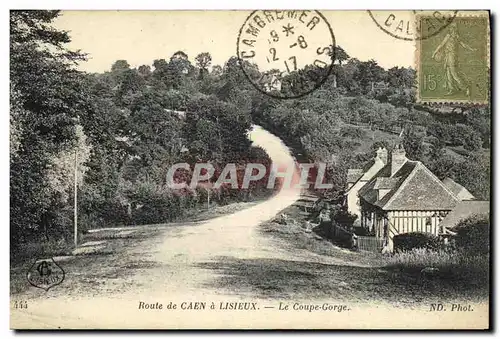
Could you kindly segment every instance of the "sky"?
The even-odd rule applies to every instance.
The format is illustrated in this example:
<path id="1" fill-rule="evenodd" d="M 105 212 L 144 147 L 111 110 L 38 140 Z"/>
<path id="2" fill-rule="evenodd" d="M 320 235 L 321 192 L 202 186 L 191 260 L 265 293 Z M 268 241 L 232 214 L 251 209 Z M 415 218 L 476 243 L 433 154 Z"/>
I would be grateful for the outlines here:
<path id="1" fill-rule="evenodd" d="M 155 59 L 169 59 L 172 54 L 180 50 L 186 53 L 191 61 L 201 52 L 209 52 L 212 56 L 212 64 L 222 65 L 232 56 L 236 56 L 236 45 L 238 33 L 250 12 L 246 11 L 63 11 L 61 16 L 53 23 L 56 28 L 70 31 L 72 41 L 68 47 L 74 50 L 78 49 L 88 54 L 88 61 L 81 64 L 79 69 L 90 72 L 102 72 L 108 70 L 116 60 L 125 59 L 133 68 L 144 64 L 151 65 Z M 413 66 L 415 53 L 414 42 L 396 39 L 379 29 L 366 11 L 320 11 L 331 25 L 337 44 L 343 47 L 349 55 L 363 61 L 374 59 L 384 68 L 396 66 Z M 381 17 L 385 17 L 387 13 L 377 13 Z M 403 16 L 407 13 L 399 12 L 398 17 Z"/>

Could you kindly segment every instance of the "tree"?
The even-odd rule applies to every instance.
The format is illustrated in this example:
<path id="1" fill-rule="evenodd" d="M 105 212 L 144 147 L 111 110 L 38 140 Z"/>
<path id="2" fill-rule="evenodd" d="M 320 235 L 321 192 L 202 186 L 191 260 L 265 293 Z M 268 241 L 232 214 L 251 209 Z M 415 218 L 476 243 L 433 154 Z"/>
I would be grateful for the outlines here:
<path id="1" fill-rule="evenodd" d="M 134 102 L 131 106 L 131 110 L 127 134 L 131 136 L 129 140 L 131 147 L 131 153 L 141 161 L 142 173 L 147 173 L 154 176 L 158 180 L 162 178 L 161 168 L 163 164 L 172 164 L 177 160 L 183 144 L 182 131 L 182 123 L 176 113 L 164 108 L 162 104 L 162 98 L 154 93 L 142 93 Z"/>
<path id="2" fill-rule="evenodd" d="M 405 88 L 412 88 L 414 85 L 416 71 L 410 68 L 396 66 L 391 68 L 387 72 L 387 79 L 390 85 L 391 86 L 401 90 Z"/>
<path id="3" fill-rule="evenodd" d="M 476 131 L 480 134 L 483 143 L 483 147 L 488 148 L 490 147 L 491 129 L 490 123 L 491 121 L 491 111 L 490 107 L 473 107 L 467 112 L 465 117 L 468 124 Z"/>
<path id="4" fill-rule="evenodd" d="M 220 77 L 222 75 L 223 71 L 221 66 L 219 65 L 214 65 L 212 68 L 211 75 L 212 75 L 216 77 Z"/>
<path id="5" fill-rule="evenodd" d="M 246 90 L 254 88 L 245 76 L 241 68 L 243 66 L 251 79 L 260 79 L 260 73 L 256 67 L 256 66 L 246 61 L 242 62 L 241 67 L 238 58 L 233 56 L 225 64 L 223 68 L 223 72 L 220 78 L 223 85 L 221 86 L 216 94 L 221 100 L 228 101 L 233 100 Z"/>
<path id="6" fill-rule="evenodd" d="M 164 59 L 157 59 L 153 61 L 153 65 L 154 69 L 152 73 L 152 77 L 154 81 L 154 85 L 157 86 L 164 86 L 166 87 L 168 79 L 168 62 Z"/>
<path id="7" fill-rule="evenodd" d="M 27 115 L 23 107 L 20 97 L 20 93 L 11 85 L 10 92 L 10 157 L 15 158 L 21 146 L 23 126 L 25 122 L 21 121 L 21 118 Z"/>
<path id="8" fill-rule="evenodd" d="M 447 154 L 443 148 L 437 150 L 433 150 L 428 163 L 426 164 L 431 171 L 433 173 L 441 180 L 442 180 L 448 177 L 455 178 L 457 166 L 459 165 L 460 161 Z"/>
<path id="9" fill-rule="evenodd" d="M 151 67 L 148 65 L 142 65 L 138 67 L 138 74 L 147 79 L 151 74 Z"/>
<path id="10" fill-rule="evenodd" d="M 356 78 L 359 71 L 359 67 L 361 62 L 355 58 L 350 58 L 342 67 L 342 71 L 338 75 L 339 80 L 342 84 L 342 87 L 346 88 L 347 92 L 351 95 L 357 95 L 361 94 L 361 89 L 359 84 Z"/>
<path id="11" fill-rule="evenodd" d="M 419 160 L 421 161 L 424 155 L 425 149 L 423 143 L 423 136 L 417 134 L 414 127 L 410 125 L 405 128 L 403 135 L 403 145 L 406 152 L 408 158 L 414 160 Z"/>
<path id="12" fill-rule="evenodd" d="M 455 169 L 455 176 L 454 180 L 460 183 L 472 193 L 478 200 L 490 200 L 490 156 L 489 154 L 481 152 L 482 153 L 472 154 L 466 157 Z"/>
<path id="13" fill-rule="evenodd" d="M 12 109 L 11 116 L 17 147 L 10 160 L 10 181 L 11 243 L 14 249 L 17 244 L 31 238 L 41 236 L 47 227 L 61 227 L 68 226 L 59 224 L 57 216 L 60 199 L 57 193 L 50 185 L 47 178 L 47 170 L 52 159 L 62 151 L 75 147 L 77 141 L 76 128 L 77 116 L 88 109 L 89 99 L 84 85 L 85 80 L 81 73 L 72 68 L 74 64 L 84 59 L 86 55 L 66 49 L 65 44 L 71 41 L 67 32 L 54 29 L 50 24 L 59 15 L 59 11 L 10 11 L 10 72 L 12 89 L 11 93 Z"/>
<path id="14" fill-rule="evenodd" d="M 475 151 L 480 150 L 483 143 L 479 134 L 473 130 L 471 128 L 471 131 L 465 139 L 463 145 L 466 150 L 471 151 Z"/>
<path id="15" fill-rule="evenodd" d="M 111 72 L 119 72 L 124 71 L 130 69 L 130 67 L 129 63 L 125 60 L 117 60 L 111 67 Z"/>
<path id="16" fill-rule="evenodd" d="M 200 161 L 214 160 L 215 161 L 235 161 L 249 150 L 250 142 L 247 137 L 247 133 L 250 128 L 250 118 L 249 114 L 233 104 L 224 102 L 213 96 L 195 98 L 188 103 L 188 112 L 192 112 L 186 118 L 185 134 L 187 138 L 187 143 L 197 148 Z"/>
<path id="17" fill-rule="evenodd" d="M 134 69 L 128 69 L 122 73 L 120 82 L 118 85 L 118 89 L 116 93 L 117 103 L 121 106 L 125 105 L 130 104 L 130 97 L 142 91 L 145 87 L 145 82 L 144 78 L 140 75 L 138 71 Z"/>
<path id="18" fill-rule="evenodd" d="M 359 84 L 364 91 L 364 93 L 368 93 L 371 89 L 372 84 L 384 80 L 385 76 L 385 72 L 383 68 L 379 66 L 375 60 L 370 60 L 366 62 L 360 62 L 359 66 L 354 78 Z"/>
<path id="19" fill-rule="evenodd" d="M 186 78 L 193 73 L 193 67 L 184 52 L 178 52 L 172 56 L 169 62 L 164 59 L 160 59 L 154 60 L 153 64 L 154 70 L 152 75 L 155 87 L 163 87 L 166 89 L 180 89 L 186 82 Z"/>
<path id="20" fill-rule="evenodd" d="M 203 52 L 203 53 L 198 54 L 195 58 L 197 65 L 197 66 L 200 70 L 200 77 L 202 80 L 207 73 L 208 73 L 208 69 L 211 63 L 212 59 L 211 55 L 207 52 Z"/>
<path id="21" fill-rule="evenodd" d="M 350 57 L 344 49 L 340 46 L 335 46 L 333 51 L 330 54 L 331 57 L 333 57 L 332 63 L 333 62 L 337 61 L 340 67 L 335 67 L 333 75 L 333 87 L 337 89 L 337 73 L 342 69 L 341 67 L 343 62 L 348 60 Z"/>
<path id="22" fill-rule="evenodd" d="M 183 60 L 187 61 L 188 60 L 188 56 L 185 52 L 181 51 L 176 51 L 171 57 L 170 61 L 175 60 Z"/>

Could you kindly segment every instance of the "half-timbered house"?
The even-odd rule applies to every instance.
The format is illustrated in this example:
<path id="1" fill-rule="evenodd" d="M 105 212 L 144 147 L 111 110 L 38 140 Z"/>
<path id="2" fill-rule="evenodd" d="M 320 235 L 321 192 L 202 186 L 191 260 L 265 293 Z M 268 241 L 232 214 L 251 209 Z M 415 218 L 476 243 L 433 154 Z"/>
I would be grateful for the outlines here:
<path id="1" fill-rule="evenodd" d="M 408 159 L 402 145 L 398 144 L 393 150 L 384 165 L 375 173 L 366 178 L 364 173 L 358 174 L 358 179 L 349 185 L 346 202 L 349 212 L 357 214 L 359 218 L 359 224 L 369 235 L 380 239 L 388 251 L 393 251 L 393 237 L 398 234 L 414 232 L 430 233 L 436 235 L 446 232 L 440 223 L 461 200 L 470 200 L 475 198 L 464 187 L 450 179 L 442 181 L 438 178 L 421 162 Z M 357 198 L 349 197 L 349 191 L 356 186 Z M 378 150 L 376 159 L 383 157 L 383 150 Z M 364 177 L 369 180 L 362 181 Z"/>

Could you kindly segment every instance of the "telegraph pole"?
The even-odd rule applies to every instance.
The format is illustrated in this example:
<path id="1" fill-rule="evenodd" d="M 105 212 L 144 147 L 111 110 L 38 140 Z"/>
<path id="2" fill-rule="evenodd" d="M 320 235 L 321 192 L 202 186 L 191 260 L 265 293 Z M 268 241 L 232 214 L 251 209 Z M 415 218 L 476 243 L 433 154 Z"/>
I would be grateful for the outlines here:
<path id="1" fill-rule="evenodd" d="M 76 249 L 78 242 L 78 226 L 77 228 L 78 222 L 77 196 L 78 178 L 78 148 L 75 148 L 75 154 L 74 175 L 74 243 Z"/>
<path id="2" fill-rule="evenodd" d="M 207 210 L 210 209 L 210 191 L 208 187 L 207 190 Z"/>

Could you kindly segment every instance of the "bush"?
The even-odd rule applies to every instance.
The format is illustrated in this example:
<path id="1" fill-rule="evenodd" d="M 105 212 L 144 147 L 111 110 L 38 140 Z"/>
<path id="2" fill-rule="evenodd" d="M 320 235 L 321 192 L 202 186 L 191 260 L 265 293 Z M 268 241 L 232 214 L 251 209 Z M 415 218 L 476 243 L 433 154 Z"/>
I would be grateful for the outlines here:
<path id="1" fill-rule="evenodd" d="M 358 216 L 349 212 L 345 211 L 340 211 L 342 212 L 336 215 L 335 214 L 334 220 L 338 223 L 345 226 L 350 227 L 351 227 Z"/>
<path id="2" fill-rule="evenodd" d="M 150 224 L 163 223 L 173 221 L 183 216 L 186 209 L 191 204 L 191 200 L 198 198 L 191 195 L 178 195 L 169 189 L 149 183 L 141 183 L 136 190 L 131 192 L 130 198 L 135 208 L 132 213 L 132 220 L 134 224 Z M 206 192 L 203 188 L 197 191 L 199 201 L 206 201 Z"/>
<path id="3" fill-rule="evenodd" d="M 483 254 L 489 253 L 490 249 L 489 242 L 490 236 L 489 232 L 490 226 L 490 221 L 488 216 L 474 216 L 461 221 L 453 230 L 457 232 L 455 239 L 455 244 L 459 250 L 461 249 L 472 253 Z"/>
<path id="4" fill-rule="evenodd" d="M 411 251 L 414 249 L 419 249 L 438 250 L 442 248 L 443 244 L 439 238 L 431 234 L 423 233 L 412 232 L 412 233 L 399 234 L 394 237 L 394 248 L 395 252 L 400 252 Z"/>
<path id="5" fill-rule="evenodd" d="M 334 207 L 331 213 L 331 219 L 333 220 L 338 224 L 348 228 L 352 227 L 352 226 L 354 222 L 357 218 L 358 216 L 347 211 L 344 207 L 334 206 Z"/>
<path id="6" fill-rule="evenodd" d="M 342 247 L 351 249 L 354 245 L 353 240 L 353 234 L 340 228 L 337 234 L 335 236 L 334 228 L 339 225 L 332 221 L 324 221 L 326 222 L 321 222 L 318 226 L 313 229 L 313 232 L 329 240 L 337 245 Z"/>

